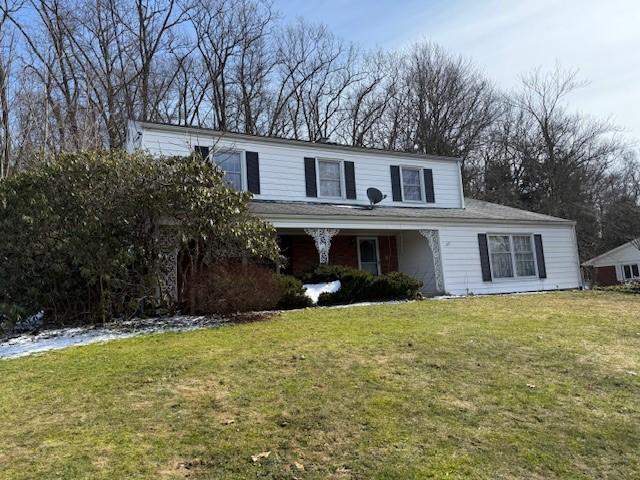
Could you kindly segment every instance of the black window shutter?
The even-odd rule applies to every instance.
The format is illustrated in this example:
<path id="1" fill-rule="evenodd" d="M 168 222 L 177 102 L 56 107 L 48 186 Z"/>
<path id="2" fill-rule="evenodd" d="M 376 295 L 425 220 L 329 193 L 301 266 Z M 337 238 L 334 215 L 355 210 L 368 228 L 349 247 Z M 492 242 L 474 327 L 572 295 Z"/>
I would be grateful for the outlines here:
<path id="1" fill-rule="evenodd" d="M 259 161 L 259 157 L 257 152 L 250 152 L 245 152 L 246 163 L 247 183 L 247 187 L 248 191 L 254 194 L 260 194 L 260 178 Z"/>
<path id="2" fill-rule="evenodd" d="M 425 189 L 426 203 L 435 203 L 435 198 L 432 169 L 424 169 L 423 174 L 424 172 L 424 181 Z"/>
<path id="3" fill-rule="evenodd" d="M 356 192 L 355 173 L 354 162 L 350 161 L 344 161 L 345 181 L 346 199 L 356 199 Z"/>
<path id="4" fill-rule="evenodd" d="M 317 197 L 316 172 L 316 167 L 315 158 L 304 157 L 304 161 L 305 175 L 306 189 L 306 193 L 307 197 Z"/>
<path id="5" fill-rule="evenodd" d="M 543 246 L 542 239 L 542 235 L 538 234 L 534 234 L 534 239 L 537 262 L 538 270 L 538 276 L 543 279 L 547 277 Z"/>
<path id="6" fill-rule="evenodd" d="M 196 145 L 194 148 L 195 154 L 200 156 L 201 158 L 206 160 L 208 158 L 210 150 L 208 146 L 204 146 Z"/>
<path id="7" fill-rule="evenodd" d="M 392 195 L 393 201 L 398 201 L 398 202 L 402 201 L 401 185 L 400 178 L 400 167 L 391 165 L 390 167 L 392 190 Z"/>
<path id="8" fill-rule="evenodd" d="M 492 281 L 491 267 L 490 264 L 488 247 L 487 238 L 487 234 L 478 234 L 478 240 L 483 281 L 488 282 Z"/>

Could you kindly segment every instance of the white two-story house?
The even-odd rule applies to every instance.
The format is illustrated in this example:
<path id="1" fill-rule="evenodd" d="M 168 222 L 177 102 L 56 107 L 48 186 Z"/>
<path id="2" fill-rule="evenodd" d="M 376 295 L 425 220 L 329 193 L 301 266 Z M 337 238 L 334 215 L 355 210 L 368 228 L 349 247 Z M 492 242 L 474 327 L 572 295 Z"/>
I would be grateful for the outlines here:
<path id="1" fill-rule="evenodd" d="M 253 193 L 252 212 L 276 226 L 283 255 L 288 259 L 287 271 L 296 275 L 320 263 L 349 265 L 377 274 L 393 271 L 402 272 L 423 281 L 425 294 L 485 294 L 579 288 L 582 284 L 574 222 L 463 197 L 460 160 L 453 158 L 232 133 L 163 124 L 131 121 L 128 126 L 127 149 L 146 151 L 155 155 L 187 155 L 198 152 L 224 170 L 227 181 L 236 188 Z M 386 197 L 372 207 L 367 191 L 373 187 Z"/>

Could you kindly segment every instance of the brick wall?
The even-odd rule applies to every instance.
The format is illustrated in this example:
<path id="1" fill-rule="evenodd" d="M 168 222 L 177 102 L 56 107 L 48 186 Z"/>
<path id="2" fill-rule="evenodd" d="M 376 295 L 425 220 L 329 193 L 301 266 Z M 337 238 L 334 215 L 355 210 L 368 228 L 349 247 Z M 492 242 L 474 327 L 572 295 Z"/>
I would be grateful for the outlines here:
<path id="1" fill-rule="evenodd" d="M 290 270 L 293 275 L 297 275 L 319 264 L 318 254 L 312 237 L 307 235 L 292 235 L 290 239 L 290 255 L 291 263 Z M 332 239 L 329 257 L 329 263 L 333 265 L 343 265 L 358 268 L 357 236 L 337 235 Z M 398 265 L 396 239 L 394 236 L 378 236 L 380 262 L 382 273 L 398 270 Z"/>
<path id="2" fill-rule="evenodd" d="M 398 261 L 396 240 L 396 236 L 378 236 L 380 264 L 382 273 L 386 273 L 394 271 L 398 271 Z"/>

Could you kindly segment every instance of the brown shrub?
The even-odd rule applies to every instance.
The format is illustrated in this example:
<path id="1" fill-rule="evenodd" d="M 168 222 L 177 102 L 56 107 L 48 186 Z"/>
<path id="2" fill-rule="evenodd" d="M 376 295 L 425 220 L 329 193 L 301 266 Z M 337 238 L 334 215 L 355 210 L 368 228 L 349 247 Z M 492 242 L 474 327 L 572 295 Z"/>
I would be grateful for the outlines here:
<path id="1" fill-rule="evenodd" d="M 191 275 L 188 281 L 189 285 L 186 294 L 186 307 L 192 314 L 224 314 L 274 309 L 283 294 L 283 287 L 271 269 L 264 266 L 253 264 L 229 263 L 231 264 L 218 264 L 209 266 L 201 272 Z"/>

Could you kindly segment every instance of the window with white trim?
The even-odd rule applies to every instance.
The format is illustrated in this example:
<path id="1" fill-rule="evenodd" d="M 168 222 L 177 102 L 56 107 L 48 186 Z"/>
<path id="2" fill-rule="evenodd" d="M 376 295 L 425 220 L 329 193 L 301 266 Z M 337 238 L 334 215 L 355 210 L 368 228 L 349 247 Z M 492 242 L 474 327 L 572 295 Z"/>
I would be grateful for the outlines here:
<path id="1" fill-rule="evenodd" d="M 400 167 L 401 175 L 402 193 L 403 201 L 416 202 L 422 202 L 423 200 L 422 169 L 415 167 L 404 167 Z"/>
<path id="2" fill-rule="evenodd" d="M 358 250 L 359 268 L 374 275 L 380 275 L 378 239 L 374 237 L 375 238 L 358 238 Z"/>
<path id="3" fill-rule="evenodd" d="M 531 277 L 536 276 L 536 262 L 533 247 L 533 240 L 531 235 L 488 235 L 488 245 L 489 249 L 492 274 L 494 278 Z"/>
<path id="4" fill-rule="evenodd" d="M 623 269 L 624 279 L 627 280 L 640 279 L 640 269 L 639 264 L 625 264 L 627 265 L 623 265 Z"/>
<path id="5" fill-rule="evenodd" d="M 342 198 L 343 196 L 342 162 L 338 160 L 317 159 L 319 197 Z"/>
<path id="6" fill-rule="evenodd" d="M 238 191 L 243 191 L 243 185 L 242 152 L 236 151 L 219 151 L 213 153 L 211 156 L 213 161 L 224 173 L 224 178 L 227 183 Z"/>

